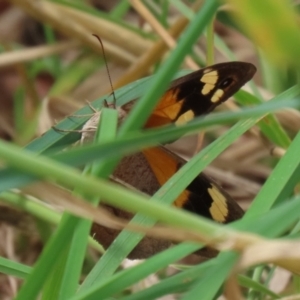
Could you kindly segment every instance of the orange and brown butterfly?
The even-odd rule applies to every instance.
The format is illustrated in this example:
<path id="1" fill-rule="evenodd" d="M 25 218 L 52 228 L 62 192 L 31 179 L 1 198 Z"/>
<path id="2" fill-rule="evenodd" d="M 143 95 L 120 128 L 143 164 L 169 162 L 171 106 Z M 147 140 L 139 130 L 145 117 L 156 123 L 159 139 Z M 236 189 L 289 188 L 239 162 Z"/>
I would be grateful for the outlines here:
<path id="1" fill-rule="evenodd" d="M 162 97 L 146 123 L 145 128 L 152 128 L 170 124 L 181 125 L 193 119 L 194 117 L 207 114 L 220 104 L 225 101 L 241 88 L 244 84 L 252 78 L 256 71 L 256 67 L 249 63 L 241 62 L 229 62 L 214 65 L 197 71 L 182 77 L 172 82 L 169 88 Z M 181 157 L 160 146 L 144 150 L 140 153 L 133 154 L 122 159 L 112 176 L 114 180 L 121 182 L 147 194 L 153 195 L 185 162 Z M 174 205 L 194 213 L 211 219 L 221 223 L 228 223 L 243 217 L 243 211 L 237 203 L 219 186 L 211 179 L 202 173 L 194 179 L 175 201 Z M 143 258 L 149 256 L 167 247 L 164 242 L 153 245 L 153 240 L 149 239 L 149 243 L 140 243 L 136 249 L 131 253 L 131 258 Z M 119 232 L 114 230 L 104 229 L 94 223 L 92 234 L 107 248 Z M 130 102 L 119 109 L 121 120 L 125 117 L 132 105 Z M 121 217 L 129 217 L 128 213 L 112 210 L 115 214 Z"/>
<path id="2" fill-rule="evenodd" d="M 256 71 L 255 66 L 249 63 L 241 62 L 230 62 L 217 64 L 192 73 L 178 79 L 173 82 L 168 90 L 163 96 L 146 123 L 147 128 L 157 127 L 163 125 L 173 123 L 177 125 L 181 125 L 193 119 L 194 117 L 207 114 L 238 91 L 244 84 L 252 78 Z M 195 213 L 212 219 L 218 222 L 227 223 L 235 220 L 241 217 L 243 213 L 241 209 L 231 197 L 214 182 L 203 174 L 200 174 L 174 202 L 177 207 L 181 207 Z M 179 169 L 184 162 L 165 150 L 160 148 L 154 148 L 143 151 L 144 154 L 159 182 L 162 185 Z M 163 169 L 161 164 L 164 164 Z"/>

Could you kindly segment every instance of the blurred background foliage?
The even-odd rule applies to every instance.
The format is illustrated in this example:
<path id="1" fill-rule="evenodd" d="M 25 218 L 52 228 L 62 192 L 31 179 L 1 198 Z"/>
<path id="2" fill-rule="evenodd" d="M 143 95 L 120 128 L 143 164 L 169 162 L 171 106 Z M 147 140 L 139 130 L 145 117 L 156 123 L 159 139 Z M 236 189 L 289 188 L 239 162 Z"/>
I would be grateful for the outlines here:
<path id="1" fill-rule="evenodd" d="M 163 67 L 170 54 L 185 33 L 185 29 L 208 1 L 155 0 L 87 1 L 48 0 L 1 0 L 0 5 L 0 138 L 23 147 L 50 130 L 52 126 L 84 107 L 89 112 L 86 101 L 92 101 L 112 92 L 100 45 L 92 34 L 100 36 L 104 45 L 110 75 L 115 90 L 134 82 L 125 92 L 138 87 L 137 80 L 155 73 Z M 244 88 L 253 95 L 256 102 L 244 103 L 241 96 L 236 103 L 231 100 L 219 110 L 231 109 L 261 103 L 288 91 L 292 87 L 298 84 L 300 59 L 299 1 L 275 0 L 214 1 L 217 9 L 212 20 L 207 21 L 205 29 L 191 49 L 187 49 L 180 69 L 195 70 L 214 63 L 236 60 L 254 63 L 258 70 L 253 81 Z M 271 140 L 268 135 L 268 128 L 254 127 L 218 156 L 206 170 L 207 174 L 215 178 L 246 211 L 300 129 L 300 115 L 297 109 L 287 109 L 277 113 L 272 121 L 280 138 Z M 2 262 L 0 281 L 0 299 L 11 299 L 16 295 L 29 271 L 25 265 L 33 266 L 60 220 L 61 208 L 45 206 L 35 200 L 24 206 L 22 197 L 14 193 L 2 194 L 0 217 L 0 255 L 9 260 Z M 299 277 L 291 272 L 271 265 L 247 270 L 239 280 L 243 295 L 246 299 L 271 299 L 299 293 Z M 157 274 L 144 279 L 142 286 L 137 283 L 112 294 L 114 298 L 129 299 L 178 299 L 179 292 L 193 291 L 191 282 L 183 283 L 186 278 L 182 276 L 180 290 L 174 283 L 165 290 L 156 283 L 164 284 L 164 279 L 187 268 L 181 265 L 165 267 Z M 196 136 L 185 137 L 173 144 L 172 149 L 188 159 L 229 129 L 224 125 L 208 129 L 202 141 Z M 100 256 L 99 246 L 94 244 L 88 248 L 82 268 L 81 281 L 87 276 Z M 219 285 L 207 285 L 208 294 L 203 293 L 202 299 L 224 299 Z M 43 299 L 70 299 L 54 294 L 52 282 L 48 280 L 43 295 Z M 199 267 L 199 257 L 190 256 L 179 263 Z M 200 299 L 191 292 L 181 299 Z M 120 269 L 125 268 L 132 263 L 124 261 Z M 11 262 L 19 262 L 23 265 L 9 266 Z M 154 283 L 158 286 L 156 291 L 150 292 Z M 297 194 L 297 185 L 289 195 Z M 297 225 L 293 230 L 293 234 L 298 234 Z M 229 269 L 220 282 L 228 277 Z M 148 89 L 139 92 L 142 96 Z"/>

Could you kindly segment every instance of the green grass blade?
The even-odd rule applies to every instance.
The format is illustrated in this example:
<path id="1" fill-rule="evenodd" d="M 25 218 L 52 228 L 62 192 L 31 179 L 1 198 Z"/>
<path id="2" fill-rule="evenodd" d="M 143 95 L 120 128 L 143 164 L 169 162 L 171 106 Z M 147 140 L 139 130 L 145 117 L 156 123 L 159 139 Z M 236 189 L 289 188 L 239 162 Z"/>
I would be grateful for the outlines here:
<path id="1" fill-rule="evenodd" d="M 129 10 L 131 6 L 129 2 L 126 0 L 121 0 L 114 8 L 111 12 L 110 15 L 112 18 L 121 19 Z"/>
<path id="2" fill-rule="evenodd" d="M 69 232 L 72 232 L 72 225 L 65 230 L 57 230 L 53 236 L 51 237 L 43 251 L 30 276 L 26 279 L 25 283 L 21 288 L 15 300 L 28 299 L 36 299 L 40 291 L 40 287 L 44 284 L 45 277 L 46 279 L 49 274 L 49 270 L 52 270 L 53 264 L 56 260 L 56 253 L 61 251 L 65 248 L 66 244 L 70 242 L 70 236 Z M 65 222 L 63 218 L 61 222 Z M 46 256 L 47 260 L 44 259 Z"/>
<path id="3" fill-rule="evenodd" d="M 41 202 L 38 202 L 29 198 L 27 198 L 23 195 L 18 193 L 8 192 L 2 192 L 1 195 L 1 200 L 23 210 L 40 219 L 54 225 L 58 225 L 61 219 L 61 214 L 45 205 Z M 89 236 L 89 244 L 95 249 L 101 253 L 105 250 L 93 239 Z"/>
<path id="4" fill-rule="evenodd" d="M 169 265 L 169 264 L 182 258 L 198 249 L 197 245 L 182 244 L 178 246 L 170 249 L 154 256 L 150 258 L 143 263 L 135 267 L 128 269 L 126 269 L 110 277 L 106 277 L 106 279 L 99 284 L 81 293 L 70 299 L 74 300 L 85 299 L 96 299 L 100 295 L 104 298 L 111 296 L 121 291 L 127 287 L 142 279 L 151 274 Z"/>
<path id="5" fill-rule="evenodd" d="M 66 244 L 56 257 L 55 261 L 52 261 L 51 267 L 50 269 L 48 263 L 48 273 L 44 279 L 39 281 L 43 283 L 40 287 L 38 284 L 35 284 L 35 294 L 42 288 L 42 295 L 41 300 L 53 300 L 59 299 L 60 292 L 62 284 L 62 280 L 66 266 L 69 251 L 70 247 L 70 240 Z M 42 270 L 46 266 L 45 262 L 49 259 L 44 256 L 44 264 L 42 260 L 39 263 L 39 268 L 35 266 L 34 272 L 38 272 L 38 269 Z M 28 284 L 26 283 L 22 286 L 22 291 L 28 289 Z M 69 234 L 72 235 L 72 233 Z"/>
<path id="6" fill-rule="evenodd" d="M 295 186 L 299 181 L 300 175 L 299 162 L 299 157 L 298 153 L 300 140 L 300 134 L 299 132 L 284 156 L 277 165 L 265 184 L 257 196 L 241 222 L 242 224 L 248 220 L 250 220 L 255 216 L 259 215 L 269 210 L 272 205 L 285 199 L 291 194 Z M 207 278 L 198 284 L 188 295 L 193 299 L 194 295 L 204 289 L 208 292 L 207 297 L 202 299 L 211 299 L 214 293 L 213 290 L 212 285 L 219 287 L 225 279 L 227 274 L 223 273 L 222 276 L 215 277 L 213 281 L 207 277 Z M 267 233 L 270 234 L 271 230 L 277 230 L 282 231 L 286 228 L 283 225 L 284 222 L 277 222 L 280 220 L 291 218 L 291 212 L 288 218 L 283 217 L 275 219 L 275 224 L 272 226 L 267 226 Z M 227 261 L 227 254 L 225 254 L 224 259 L 222 255 L 218 265 L 221 269 L 229 267 Z M 231 264 L 231 268 L 234 264 L 234 259 Z M 254 231 L 255 225 L 250 229 Z M 285 222 L 289 222 L 292 220 L 285 220 Z M 213 272 L 217 272 L 216 268 Z M 257 229 L 261 232 L 261 229 Z"/>
<path id="7" fill-rule="evenodd" d="M 267 295 L 271 297 L 271 299 L 279 299 L 280 297 L 279 295 L 266 288 L 264 285 L 259 283 L 259 282 L 252 280 L 248 277 L 247 276 L 239 275 L 238 280 L 239 284 L 243 287 L 248 288 L 254 291 L 259 292 L 265 295 Z"/>
<path id="8" fill-rule="evenodd" d="M 23 264 L 17 263 L 3 257 L 0 257 L 0 272 L 6 274 L 20 278 L 24 279 L 32 272 L 32 268 Z"/>
<path id="9" fill-rule="evenodd" d="M 272 142 L 281 147 L 286 148 L 290 145 L 291 141 L 288 135 L 276 118 L 274 115 L 270 114 L 263 118 L 258 124 L 263 134 Z M 258 98 L 244 91 L 239 91 L 236 98 L 240 104 L 247 105 L 247 106 L 262 103 L 262 101 Z M 290 91 L 286 91 L 287 95 Z M 285 93 L 282 94 L 283 98 Z"/>
<path id="10" fill-rule="evenodd" d="M 261 214 L 267 211 L 275 204 L 279 203 L 283 201 L 291 195 L 295 186 L 299 182 L 300 174 L 300 158 L 299 154 L 300 142 L 300 132 L 294 139 L 291 145 L 288 149 L 285 155 L 280 160 L 262 188 L 259 193 L 254 200 L 251 206 L 247 212 L 245 218 L 252 218 L 253 216 Z"/>
<path id="11" fill-rule="evenodd" d="M 262 105 L 258 107 L 236 112 L 230 112 L 217 115 L 208 116 L 204 119 L 195 120 L 184 126 L 176 128 L 171 126 L 165 129 L 151 130 L 144 133 L 132 133 L 123 138 L 119 138 L 115 142 L 102 144 L 101 146 L 97 145 L 90 145 L 72 149 L 49 157 L 51 157 L 67 164 L 76 165 L 81 165 L 99 159 L 109 158 L 123 154 L 127 154 L 142 148 L 156 145 L 159 141 L 164 142 L 169 140 L 173 140 L 187 133 L 192 134 L 209 125 L 215 124 L 217 122 L 222 123 L 226 123 L 241 117 L 256 116 L 263 116 L 264 112 L 284 107 L 287 105 L 295 106 L 300 105 L 298 101 L 286 100 L 283 104 L 278 100 L 282 97 L 276 97 L 273 101 Z M 26 184 L 34 180 L 32 175 L 23 174 L 10 169 L 0 171 L 0 191 Z M 11 164 L 18 168 L 32 169 L 32 165 L 26 160 L 22 161 L 21 156 L 22 154 L 20 148 L 17 155 L 14 151 L 4 150 L 4 152 L 0 150 L 3 156 L 10 160 Z M 61 177 L 63 181 L 66 180 L 61 169 L 52 166 L 48 160 L 47 165 L 48 171 L 55 172 L 57 176 Z M 35 172 L 44 174 L 44 169 L 35 168 Z M 35 159 L 32 159 L 32 163 L 35 164 Z"/>
<path id="12" fill-rule="evenodd" d="M 62 258 L 65 259 L 65 263 L 61 278 L 52 277 L 61 284 L 56 288 L 60 292 L 57 294 L 55 299 L 67 299 L 73 295 L 74 295 L 79 285 L 79 281 L 81 273 L 83 261 L 85 256 L 87 243 L 87 239 L 90 229 L 91 221 L 82 219 L 78 219 L 76 223 L 75 228 L 73 228 L 73 232 L 69 232 L 72 237 L 68 251 L 65 256 L 64 253 L 57 253 L 58 258 Z M 51 288 L 56 287 L 55 282 L 51 281 Z M 70 215 L 67 222 L 73 222 Z M 44 258 L 47 259 L 47 257 Z"/>
<path id="13" fill-rule="evenodd" d="M 74 295 L 78 287 L 82 267 L 84 259 L 90 230 L 92 222 L 89 220 L 78 218 L 77 224 L 75 228 L 68 255 L 61 286 L 59 297 L 58 299 L 66 299 Z M 101 117 L 95 141 L 97 140 L 100 144 L 105 141 L 111 141 L 115 136 L 117 131 L 118 115 L 117 110 L 107 109 L 103 109 L 101 113 Z M 99 168 L 98 164 L 94 163 L 91 165 L 87 165 L 85 169 L 87 174 L 90 173 L 97 176 L 105 176 L 105 174 L 100 174 L 104 172 Z M 94 197 L 88 201 L 96 206 L 99 202 L 99 197 Z M 80 194 L 80 190 L 76 192 Z"/>
<path id="14" fill-rule="evenodd" d="M 154 108 L 160 97 L 174 74 L 184 58 L 187 52 L 189 52 L 191 48 L 205 28 L 209 21 L 215 13 L 219 5 L 218 1 L 212 0 L 208 1 L 205 1 L 203 5 L 183 34 L 179 43 L 170 55 L 162 67 L 151 81 L 150 91 L 144 94 L 144 95 L 133 109 L 130 115 L 125 121 L 120 130 L 120 134 L 127 132 L 130 130 L 139 128 L 143 125 L 150 113 Z"/>
<path id="15" fill-rule="evenodd" d="M 243 220 L 239 221 L 234 224 L 226 225 L 236 228 L 264 235 L 270 238 L 275 237 L 286 231 L 298 218 L 298 213 L 300 205 L 300 197 L 298 196 L 272 210 L 261 217 L 261 218 L 253 220 Z M 220 267 L 220 257 L 210 260 L 197 266 L 194 266 L 171 277 L 165 279 L 159 283 L 142 291 L 124 298 L 124 300 L 151 299 L 155 299 L 165 295 L 179 292 L 183 292 L 189 289 L 194 282 L 204 277 L 207 269 L 214 266 Z M 220 287 L 222 282 L 220 279 L 220 286 L 216 281 L 215 293 Z M 279 219 L 284 221 L 280 224 L 278 224 Z M 286 218 L 287 214 L 290 218 Z"/>
<path id="16" fill-rule="evenodd" d="M 210 268 L 214 265 L 215 261 L 214 260 L 210 260 L 194 266 L 187 269 L 181 272 L 163 280 L 152 286 L 146 289 L 144 289 L 128 296 L 123 297 L 122 300 L 129 300 L 152 299 L 157 299 L 166 295 L 176 293 L 184 292 L 188 290 L 192 285 L 196 279 L 202 278 L 205 273 Z"/>
<path id="17" fill-rule="evenodd" d="M 199 299 L 200 294 L 202 300 L 210 300 L 214 298 L 219 289 L 219 283 L 224 282 L 224 278 L 226 278 L 230 273 L 239 256 L 235 253 L 229 252 L 231 253 L 221 253 L 219 256 L 219 260 L 217 265 L 209 269 L 205 275 L 205 277 L 195 283 L 187 293 L 182 298 L 182 300 L 195 300 Z"/>
<path id="18" fill-rule="evenodd" d="M 66 167 L 62 168 L 61 164 L 57 163 L 53 163 L 53 161 L 45 157 L 38 157 L 30 152 L 22 151 L 18 148 L 2 141 L 0 144 L 0 155 L 12 166 L 21 170 L 25 170 L 37 176 L 46 177 L 50 174 L 55 178 L 67 186 L 74 186 L 75 182 L 82 184 L 78 178 L 78 172 Z M 113 149 L 117 146 L 120 147 L 119 151 L 123 150 L 124 155 L 143 145 L 144 147 L 152 145 L 156 143 L 159 136 L 156 132 L 161 132 L 162 136 L 166 139 L 174 138 L 179 132 L 183 134 L 185 130 L 182 128 L 171 129 L 167 130 L 153 130 L 152 133 L 146 133 L 137 138 L 136 136 L 130 139 L 127 138 L 122 141 L 121 146 L 116 142 L 112 143 L 113 147 L 108 147 L 104 147 L 111 144 L 107 142 L 100 147 L 96 145 L 82 147 L 81 149 L 75 149 L 69 150 L 67 155 L 64 153 L 53 157 L 63 157 L 65 162 L 70 162 L 70 157 L 72 153 L 71 161 L 75 162 L 74 157 L 76 157 L 84 162 L 92 161 L 98 158 L 103 152 L 104 149 L 107 155 L 111 155 L 117 149 Z M 2 172 L 3 182 L 0 182 L 0 188 L 7 187 L 5 180 L 7 176 L 11 176 L 12 172 Z M 199 126 L 196 122 L 191 122 L 191 124 L 185 126 L 190 130 L 192 127 L 195 131 Z M 242 111 L 237 113 L 230 113 L 229 116 L 243 115 Z M 253 113 L 257 109 L 252 109 L 247 111 L 244 115 L 248 115 L 249 113 Z M 265 104 L 264 108 L 270 108 L 273 103 L 269 104 Z M 85 149 L 85 154 L 81 157 L 77 154 L 83 154 L 82 149 Z M 278 102 L 275 106 L 279 107 L 284 104 Z M 209 118 L 208 118 L 200 123 L 202 124 L 206 123 Z M 254 123 L 259 119 L 255 119 Z M 28 179 L 26 175 L 26 183 Z M 129 141 L 132 144 L 128 144 Z"/>
<path id="19" fill-rule="evenodd" d="M 78 229 L 77 234 L 81 234 L 89 226 L 83 222 L 83 226 L 79 226 L 79 230 L 77 224 L 81 221 L 79 218 L 65 214 L 60 225 L 57 230 L 55 235 L 51 238 L 39 259 L 32 274 L 22 288 L 18 296 L 21 300 L 23 295 L 26 295 L 31 298 L 35 298 L 47 277 L 49 277 L 48 273 L 53 267 L 52 261 L 60 256 L 61 250 L 69 247 L 73 238 L 72 232 L 76 229 Z M 78 251 L 75 251 L 66 262 L 67 266 L 67 271 L 71 271 L 75 272 L 68 277 L 63 275 L 63 270 L 60 269 L 60 277 L 56 274 L 52 277 L 45 290 L 45 297 L 52 297 L 58 299 L 67 295 L 76 290 L 78 281 L 79 280 L 78 269 L 81 268 L 81 264 L 83 259 L 83 251 L 86 245 L 83 243 Z M 57 292 L 61 286 L 62 288 L 59 294 L 49 294 L 48 289 L 55 286 Z M 79 260 L 75 265 L 73 258 L 78 258 Z M 64 286 L 65 283 L 71 286 Z M 87 239 L 87 234 L 83 238 Z"/>
<path id="20" fill-rule="evenodd" d="M 275 209 L 261 219 L 248 220 L 243 218 L 243 219 L 232 226 L 236 228 L 239 228 L 260 234 L 266 234 L 270 237 L 274 237 L 285 230 L 295 222 L 299 217 L 298 213 L 300 204 L 300 197 L 296 197 L 293 201 L 287 203 Z M 195 282 L 195 286 L 186 294 L 185 299 L 197 299 L 195 296 L 201 294 L 201 299 L 209 300 L 214 298 L 216 294 L 229 275 L 231 271 L 238 259 L 237 255 L 233 253 L 227 253 L 225 252 L 220 254 L 218 258 L 216 258 L 215 265 L 207 272 L 205 277 Z M 283 220 L 283 224 L 279 224 L 278 220 Z M 289 218 L 285 218 L 288 214 Z"/>

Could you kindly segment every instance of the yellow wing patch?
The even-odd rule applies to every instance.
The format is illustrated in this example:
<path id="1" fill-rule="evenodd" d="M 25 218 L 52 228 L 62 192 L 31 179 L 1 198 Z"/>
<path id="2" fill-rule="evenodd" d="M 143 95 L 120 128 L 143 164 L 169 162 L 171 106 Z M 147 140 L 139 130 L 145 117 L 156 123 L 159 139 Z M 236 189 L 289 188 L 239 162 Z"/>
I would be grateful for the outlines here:
<path id="1" fill-rule="evenodd" d="M 203 87 L 201 92 L 203 95 L 207 95 L 215 86 L 215 85 L 218 80 L 218 73 L 216 70 L 205 73 L 201 78 L 200 81 L 204 83 L 205 83 Z"/>
<path id="2" fill-rule="evenodd" d="M 208 192 L 213 200 L 213 202 L 211 205 L 210 210 L 209 208 L 212 218 L 216 221 L 222 223 L 226 222 L 226 218 L 228 214 L 228 209 L 226 199 L 219 190 L 214 184 L 212 184 L 212 188 L 208 188 Z"/>
<path id="3" fill-rule="evenodd" d="M 175 125 L 178 126 L 176 125 L 181 125 L 185 124 L 194 118 L 195 116 L 194 112 L 192 110 L 188 110 L 188 111 L 184 113 L 176 120 Z"/>
<path id="4" fill-rule="evenodd" d="M 222 89 L 218 89 L 214 94 L 211 99 L 211 102 L 215 103 L 220 101 L 221 97 L 224 95 L 224 91 Z"/>

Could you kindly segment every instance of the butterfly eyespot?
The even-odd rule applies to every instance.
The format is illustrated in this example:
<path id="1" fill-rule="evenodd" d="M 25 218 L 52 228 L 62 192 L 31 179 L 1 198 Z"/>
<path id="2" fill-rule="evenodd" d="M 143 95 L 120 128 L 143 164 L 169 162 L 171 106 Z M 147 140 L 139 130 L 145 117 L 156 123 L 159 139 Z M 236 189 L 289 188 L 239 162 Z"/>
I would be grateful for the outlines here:
<path id="1" fill-rule="evenodd" d="M 229 86 L 233 81 L 233 79 L 231 78 L 227 78 L 221 82 L 219 87 L 221 88 L 225 88 Z"/>

